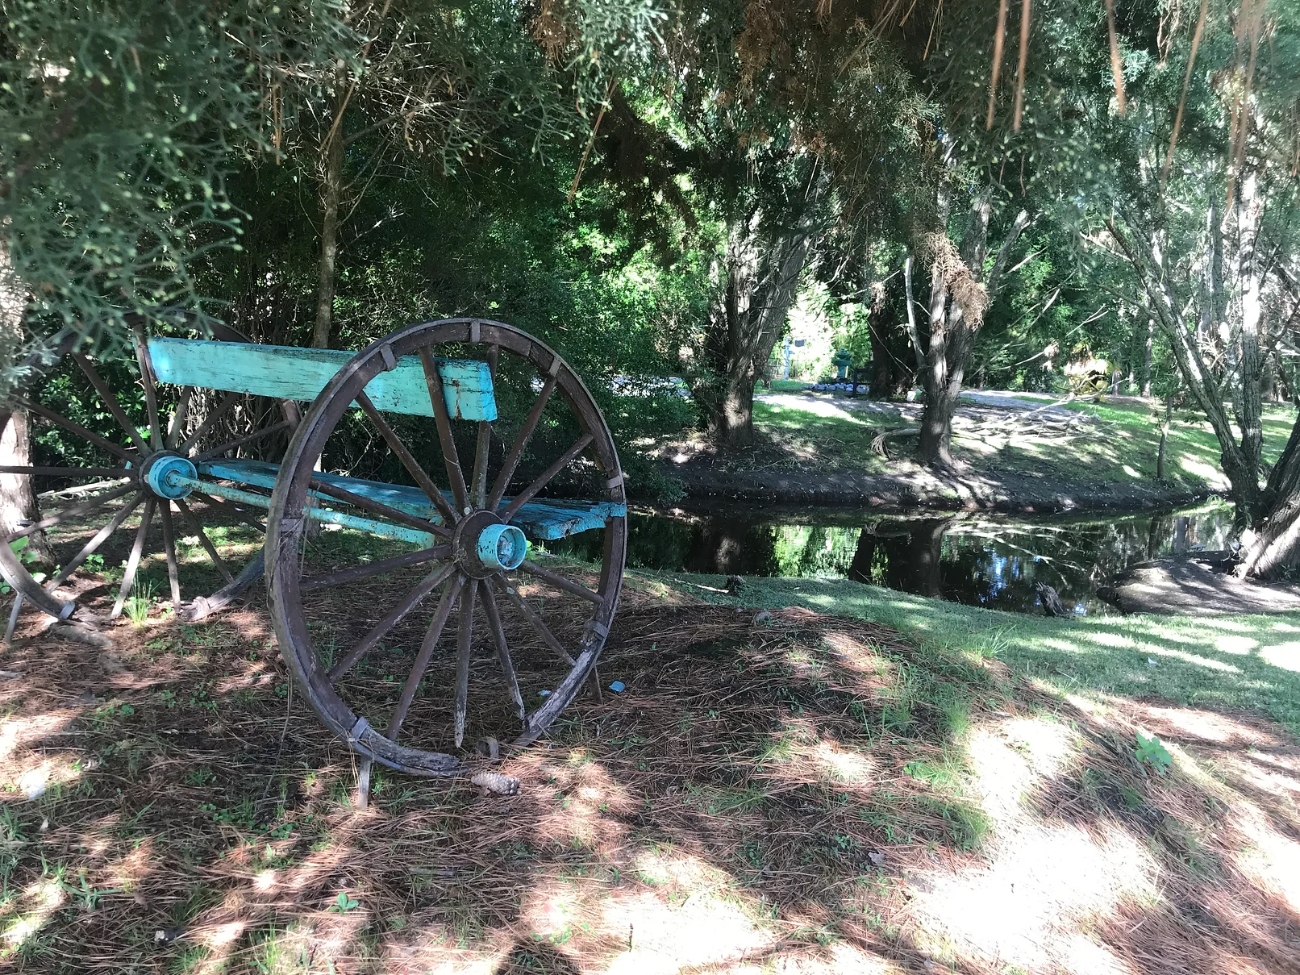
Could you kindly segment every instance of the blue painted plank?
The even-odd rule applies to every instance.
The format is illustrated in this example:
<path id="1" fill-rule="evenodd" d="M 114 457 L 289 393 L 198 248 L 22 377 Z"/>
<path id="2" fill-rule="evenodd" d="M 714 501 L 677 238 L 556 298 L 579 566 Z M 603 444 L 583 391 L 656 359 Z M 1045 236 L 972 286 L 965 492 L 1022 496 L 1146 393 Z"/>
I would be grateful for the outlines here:
<path id="1" fill-rule="evenodd" d="M 150 338 L 147 344 L 155 373 L 161 382 L 303 401 L 313 401 L 328 382 L 353 356 L 352 352 L 205 340 Z M 493 421 L 498 417 L 490 372 L 486 362 L 438 359 L 437 363 L 449 415 L 460 419 Z M 416 356 L 402 356 L 393 370 L 379 373 L 365 389 L 379 410 L 392 413 L 433 416 L 422 366 Z"/>
<path id="2" fill-rule="evenodd" d="M 584 531 L 604 527 L 606 518 L 626 516 L 626 505 L 609 502 L 587 502 L 567 500 L 535 500 L 524 505 L 512 521 L 533 541 L 553 541 Z M 443 523 L 438 510 L 419 488 L 319 472 L 322 481 L 437 524 Z M 270 489 L 274 487 L 279 468 L 276 464 L 255 460 L 238 459 L 205 461 L 196 465 L 204 476 Z M 341 503 L 319 494 L 323 502 Z M 501 501 L 501 508 L 508 506 L 510 498 Z"/>

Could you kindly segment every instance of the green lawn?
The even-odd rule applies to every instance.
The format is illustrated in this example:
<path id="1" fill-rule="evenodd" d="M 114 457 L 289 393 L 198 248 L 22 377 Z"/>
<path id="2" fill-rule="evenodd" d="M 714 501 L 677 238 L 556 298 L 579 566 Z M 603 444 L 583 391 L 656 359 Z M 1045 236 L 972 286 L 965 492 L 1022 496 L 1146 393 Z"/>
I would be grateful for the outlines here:
<path id="1" fill-rule="evenodd" d="M 1126 403 L 1077 401 L 1067 408 L 1096 417 L 1095 424 L 1081 434 L 1065 436 L 1051 429 L 1007 442 L 1006 437 L 985 441 L 963 436 L 959 429 L 954 438 L 954 453 L 977 473 L 1019 473 L 1063 479 L 1086 487 L 1154 480 L 1160 435 L 1160 416 L 1153 408 Z M 880 432 L 909 424 L 888 415 L 855 409 L 848 398 L 817 395 L 777 404 L 755 402 L 754 418 L 761 446 L 752 459 L 755 467 L 816 465 L 818 471 L 851 470 L 869 474 L 886 472 L 908 462 L 915 439 L 889 441 L 890 462 L 871 451 L 871 442 Z M 1171 485 L 1189 490 L 1223 490 L 1227 485 L 1219 466 L 1220 448 L 1207 422 L 1193 410 L 1176 411 L 1167 443 L 1166 476 Z M 1290 405 L 1269 405 L 1264 408 L 1264 461 L 1277 459 L 1297 415 Z"/>
<path id="2" fill-rule="evenodd" d="M 738 602 L 751 607 L 774 608 L 795 605 L 826 613 L 864 618 L 891 626 L 916 643 L 936 651 L 998 658 L 1017 675 L 1041 680 L 1062 694 L 1153 696 L 1188 705 L 1263 712 L 1300 735 L 1300 614 L 1211 617 L 1112 616 L 1062 620 L 972 608 L 843 580 L 803 579 L 761 579 L 748 581 Z M 680 585 L 713 602 L 730 600 L 700 586 L 721 587 L 717 577 L 672 576 Z"/>
<path id="3" fill-rule="evenodd" d="M 780 453 L 787 455 L 789 466 L 795 467 L 814 462 L 820 471 L 849 469 L 866 473 L 885 473 L 891 465 L 871 450 L 871 441 L 883 428 L 878 417 L 842 409 L 829 397 L 810 397 L 807 406 L 782 406 L 758 402 L 754 403 L 754 420 L 758 435 Z M 770 462 L 771 458 L 765 458 L 760 463 Z"/>

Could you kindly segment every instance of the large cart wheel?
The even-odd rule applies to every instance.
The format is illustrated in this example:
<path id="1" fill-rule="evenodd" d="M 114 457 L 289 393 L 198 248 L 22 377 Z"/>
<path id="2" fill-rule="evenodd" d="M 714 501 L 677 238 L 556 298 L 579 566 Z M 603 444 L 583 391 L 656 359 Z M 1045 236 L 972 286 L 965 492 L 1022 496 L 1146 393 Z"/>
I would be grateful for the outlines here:
<path id="1" fill-rule="evenodd" d="M 614 615 L 624 569 L 626 510 L 622 473 L 611 436 L 593 398 L 574 371 L 548 346 L 514 327 L 490 321 L 457 319 L 417 324 L 393 333 L 357 355 L 322 392 L 299 427 L 281 468 L 268 519 L 267 564 L 271 611 L 282 654 L 319 718 L 361 755 L 413 775 L 446 776 L 463 770 L 456 752 L 466 741 L 527 743 L 547 730 L 592 674 Z M 380 413 L 366 387 L 398 366 L 423 374 L 425 416 Z M 598 565 L 573 566 L 539 552 L 539 542 L 585 528 L 604 533 L 603 556 Z M 452 388 L 441 363 L 449 361 L 488 369 L 491 402 L 472 420 L 456 414 L 470 391 Z M 311 520 L 335 521 L 316 533 L 305 529 Z M 353 529 L 361 516 L 371 521 L 370 531 Z"/>
<path id="2" fill-rule="evenodd" d="M 269 447 L 278 454 L 300 416 L 295 403 L 157 382 L 144 335 L 138 330 L 133 339 L 134 355 L 96 357 L 72 331 L 55 344 L 53 358 L 35 363 L 21 390 L 2 405 L 0 428 L 6 438 L 17 436 L 19 423 L 32 426 L 31 464 L 0 467 L 0 477 L 28 479 L 40 507 L 40 519 L 0 535 L 0 573 L 16 593 L 7 635 L 11 633 L 25 602 L 60 620 L 101 599 L 110 619 L 120 616 L 145 573 L 159 573 L 158 596 L 168 591 L 174 608 L 181 608 L 184 593 L 200 597 L 189 605 L 202 615 L 209 593 L 235 593 L 260 576 L 263 526 L 259 511 L 168 482 L 168 472 L 196 477 L 203 462 Z M 40 532 L 53 552 L 57 567 L 45 573 L 31 556 L 26 540 Z M 208 331 L 213 340 L 247 342 L 240 333 L 217 322 Z M 197 331 L 183 324 L 167 330 L 169 335 L 192 337 Z"/>

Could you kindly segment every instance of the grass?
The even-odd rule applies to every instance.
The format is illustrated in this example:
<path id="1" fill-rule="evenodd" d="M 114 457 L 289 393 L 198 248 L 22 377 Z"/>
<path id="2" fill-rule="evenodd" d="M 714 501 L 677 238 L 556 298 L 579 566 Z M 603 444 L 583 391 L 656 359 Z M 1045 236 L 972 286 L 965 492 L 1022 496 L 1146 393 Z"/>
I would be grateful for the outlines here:
<path id="1" fill-rule="evenodd" d="M 754 422 L 759 435 L 788 456 L 791 467 L 798 467 L 814 460 L 822 470 L 850 468 L 867 473 L 882 473 L 889 469 L 889 463 L 871 451 L 871 440 L 882 430 L 878 418 L 843 410 L 825 398 L 810 399 L 808 407 L 777 405 L 756 401 L 754 405 Z"/>
<path id="2" fill-rule="evenodd" d="M 1019 437 L 1010 445 L 963 438 L 959 420 L 954 442 L 957 457 L 969 463 L 974 474 L 1019 474 L 1055 479 L 1085 487 L 1152 483 L 1155 479 L 1161 416 L 1155 408 L 1124 402 L 1075 401 L 1067 408 L 1096 418 L 1087 435 L 1063 437 L 1055 433 Z M 890 455 L 902 460 L 887 461 L 871 451 L 871 440 L 882 431 L 915 424 L 900 417 L 857 410 L 845 395 L 812 395 L 778 403 L 755 402 L 754 419 L 761 446 L 739 466 L 797 469 L 813 463 L 817 472 L 852 471 L 875 474 L 908 468 L 908 441 L 891 441 Z M 1171 487 L 1193 491 L 1226 489 L 1219 465 L 1220 448 L 1207 422 L 1194 410 L 1175 411 L 1167 445 L 1166 479 Z M 1279 455 L 1297 415 L 1292 406 L 1267 404 L 1264 408 L 1264 461 L 1269 464 Z"/>
<path id="3" fill-rule="evenodd" d="M 1287 789 L 1300 790 L 1300 766 L 1287 733 L 1247 712 L 1268 712 L 1294 732 L 1299 727 L 1295 617 L 1200 620 L 1102 619 L 1055 621 L 959 607 L 845 582 L 799 579 L 747 583 L 740 599 L 697 600 L 717 578 L 633 573 L 601 666 L 602 682 L 625 681 L 625 693 L 576 701 L 542 741 L 510 757 L 502 770 L 522 780 L 518 797 L 482 797 L 464 786 L 375 771 L 372 810 L 352 808 L 353 759 L 286 688 L 264 607 L 255 605 L 197 625 L 166 618 L 140 629 L 123 620 L 110 669 L 96 650 L 50 637 L 13 648 L 0 684 L 0 965 L 27 971 L 295 972 L 736 970 L 867 971 L 1083 971 L 1070 954 L 1083 942 L 1121 971 L 1287 971 L 1300 898 L 1285 870 L 1300 820 Z M 1170 762 L 1158 772 L 1140 738 L 1158 738 Z"/>
<path id="4" fill-rule="evenodd" d="M 1039 680 L 1062 692 L 1125 697 L 1161 697 L 1181 705 L 1265 713 L 1300 736 L 1300 614 L 1195 617 L 1167 616 L 1101 616 L 1065 620 L 1034 615 L 1006 613 L 929 599 L 845 580 L 772 578 L 747 580 L 740 601 L 752 608 L 803 606 L 821 613 L 858 617 L 890 626 L 915 643 L 948 653 L 965 653 L 1004 662 L 1018 677 Z M 725 599 L 701 586 L 721 588 L 718 576 L 678 576 L 675 583 L 691 585 L 704 599 Z"/>

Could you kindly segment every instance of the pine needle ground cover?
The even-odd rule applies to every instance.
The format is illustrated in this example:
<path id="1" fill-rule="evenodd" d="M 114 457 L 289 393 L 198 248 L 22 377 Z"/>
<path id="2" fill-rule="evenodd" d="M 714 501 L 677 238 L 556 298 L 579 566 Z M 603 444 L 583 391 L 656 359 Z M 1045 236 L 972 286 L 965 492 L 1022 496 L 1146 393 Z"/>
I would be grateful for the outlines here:
<path id="1" fill-rule="evenodd" d="M 518 797 L 481 796 L 466 785 L 377 774 L 371 808 L 353 808 L 354 763 L 293 696 L 259 604 L 193 627 L 153 613 L 113 629 L 113 651 L 36 636 L 5 654 L 0 689 L 0 967 L 31 972 L 1152 972 L 1300 972 L 1300 752 L 1283 698 L 1295 695 L 1297 619 L 1254 617 L 1178 626 L 1142 621 L 1039 621 L 931 603 L 852 584 L 797 580 L 747 587 L 738 601 L 717 594 L 717 579 L 634 576 L 600 670 L 627 690 L 578 700 L 547 739 L 504 762 L 523 781 Z"/>

